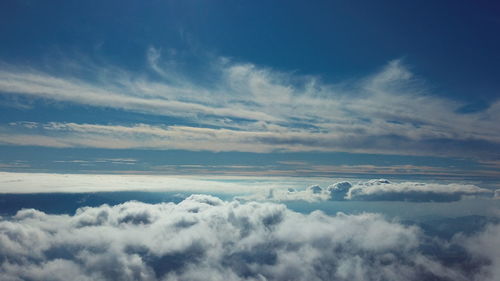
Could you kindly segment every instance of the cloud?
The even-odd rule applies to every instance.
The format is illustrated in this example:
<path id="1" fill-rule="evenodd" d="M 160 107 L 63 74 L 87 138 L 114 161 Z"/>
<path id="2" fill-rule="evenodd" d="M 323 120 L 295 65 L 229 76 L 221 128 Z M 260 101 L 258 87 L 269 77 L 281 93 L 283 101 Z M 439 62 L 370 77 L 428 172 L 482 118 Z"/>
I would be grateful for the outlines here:
<path id="1" fill-rule="evenodd" d="M 0 92 L 7 96 L 21 96 L 87 106 L 111 108 L 132 112 L 174 117 L 186 124 L 182 126 L 154 126 L 150 124 L 94 124 L 66 122 L 37 124 L 27 123 L 23 126 L 1 126 L 0 141 L 11 145 L 35 145 L 57 147 L 86 147 L 179 149 L 223 151 L 227 150 L 259 152 L 278 151 L 337 151 L 421 155 L 472 156 L 495 160 L 500 143 L 500 137 L 496 129 L 500 106 L 495 102 L 486 110 L 465 114 L 457 113 L 463 103 L 433 95 L 418 78 L 411 73 L 400 60 L 391 61 L 378 72 L 363 78 L 336 84 L 327 84 L 317 77 L 293 75 L 248 63 L 236 63 L 226 59 L 215 60 L 206 67 L 210 70 L 210 86 L 174 67 L 174 63 L 162 63 L 161 50 L 151 47 L 147 53 L 148 63 L 155 75 L 147 71 L 136 73 L 115 67 L 83 63 L 67 63 L 62 66 L 65 72 L 50 71 L 6 64 L 0 72 Z"/>
<path id="2" fill-rule="evenodd" d="M 352 187 L 352 183 L 345 181 L 343 182 L 339 182 L 329 186 L 327 189 L 327 191 L 331 200 L 337 200 L 342 201 L 340 200 L 345 200 L 346 195 Z"/>
<path id="3" fill-rule="evenodd" d="M 128 191 L 159 192 L 186 192 L 228 194 L 244 194 L 255 193 L 268 188 L 280 190 L 291 187 L 298 188 L 309 182 L 310 178 L 261 177 L 257 178 L 253 176 L 245 177 L 223 176 L 215 175 L 191 176 L 151 174 L 133 174 L 134 171 L 127 171 L 126 174 L 82 174 L 32 173 L 0 172 L 0 193 L 9 194 L 52 193 L 76 193 L 99 192 Z M 130 159 L 121 159 L 129 163 Z M 104 159 L 108 161 L 118 159 Z"/>
<path id="4" fill-rule="evenodd" d="M 0 172 L 0 193 L 52 193 L 56 192 L 73 193 L 126 191 L 165 192 L 199 192 L 222 193 L 234 196 L 242 200 L 299 201 L 317 202 L 330 200 L 335 201 L 398 201 L 421 202 L 450 202 L 460 200 L 464 197 L 474 197 L 495 198 L 496 191 L 469 184 L 457 183 L 443 184 L 415 182 L 390 182 L 386 180 L 376 180 L 353 182 L 341 181 L 322 188 L 319 184 L 311 185 L 304 189 L 307 184 L 311 182 L 311 178 L 291 178 L 263 177 L 259 178 L 251 177 L 211 176 L 207 175 L 202 177 L 188 176 L 147 175 L 85 174 L 24 173 Z M 127 164 L 132 159 L 107 159 L 112 161 L 125 160 Z M 318 183 L 323 184 L 328 181 L 318 179 Z"/>
<path id="5" fill-rule="evenodd" d="M 337 201 L 398 201 L 421 202 L 447 202 L 458 201 L 467 196 L 474 197 L 494 197 L 494 191 L 469 184 L 459 184 L 455 183 L 451 184 L 424 183 L 416 182 L 400 182 L 394 183 L 384 179 L 376 179 L 363 182 L 352 183 L 345 181 L 333 184 L 324 189 L 317 185 L 311 186 L 303 190 L 284 190 L 286 189 L 275 190 L 264 198 L 268 200 L 285 201 L 303 200 L 309 202 L 330 200 Z M 240 197 L 243 199 L 264 199 L 262 194 L 258 193 L 245 197 Z"/>
<path id="6" fill-rule="evenodd" d="M 176 191 L 230 193 L 240 193 L 253 192 L 260 189 L 264 186 L 276 188 L 284 188 L 294 183 L 289 180 L 280 181 L 269 179 L 263 179 L 261 183 L 257 184 L 252 180 L 247 178 L 238 182 L 227 182 L 227 178 L 205 176 L 201 179 L 194 177 L 171 176 L 159 175 L 134 175 L 130 173 L 126 175 L 100 174 L 65 174 L 43 173 L 22 173 L 0 172 L 0 193 L 52 193 L 56 192 L 71 193 L 94 192 L 129 191 L 150 191 L 163 192 Z"/>
<path id="7" fill-rule="evenodd" d="M 492 191 L 487 189 L 481 188 L 474 185 L 462 184 L 441 184 L 409 182 L 396 183 L 392 183 L 387 180 L 373 180 L 354 186 L 348 190 L 345 198 L 349 200 L 355 200 L 402 201 L 429 201 L 446 202 L 459 200 L 464 196 L 492 196 Z"/>
<path id="8" fill-rule="evenodd" d="M 442 262 L 421 250 L 424 239 L 422 232 L 415 226 L 406 226 L 376 214 L 347 215 L 340 213 L 334 216 L 328 216 L 318 210 L 309 214 L 296 213 L 279 204 L 250 202 L 227 202 L 214 197 L 202 195 L 193 195 L 178 204 L 166 203 L 153 205 L 136 202 L 129 202 L 115 206 L 85 207 L 80 209 L 73 215 L 50 215 L 31 209 L 20 210 L 15 216 L 0 219 L 0 274 L 4 280 L 242 280 L 470 280 L 474 277 L 454 265 L 448 267 Z M 486 272 L 491 258 L 498 258 L 498 254 L 493 251 L 475 269 Z M 487 243 L 499 240 L 489 234 L 496 230 L 488 230 L 476 238 Z M 471 244 L 476 240 L 466 240 Z"/>
<path id="9" fill-rule="evenodd" d="M 463 245 L 476 260 L 488 261 L 480 270 L 478 274 L 477 280 L 488 281 L 500 280 L 500 228 L 500 224 L 489 224 L 482 232 L 469 236 L 469 237 L 461 235 L 455 238 L 455 242 Z"/>

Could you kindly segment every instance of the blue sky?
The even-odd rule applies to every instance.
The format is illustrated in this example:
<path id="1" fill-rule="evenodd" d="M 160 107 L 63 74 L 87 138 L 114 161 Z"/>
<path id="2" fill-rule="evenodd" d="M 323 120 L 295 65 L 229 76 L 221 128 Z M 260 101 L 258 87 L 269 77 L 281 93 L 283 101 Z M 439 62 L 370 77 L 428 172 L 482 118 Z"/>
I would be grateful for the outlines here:
<path id="1" fill-rule="evenodd" d="M 425 280 L 500 280 L 500 4 L 496 1 L 331 0 L 327 1 L 158 0 L 144 1 L 114 0 L 21 0 L 0 2 L 0 277 L 9 280 Z"/>
<path id="2" fill-rule="evenodd" d="M 318 1 L 314 3 L 299 1 L 151 1 L 147 3 L 128 1 L 9 1 L 0 4 L 0 150 L 0 170 L 10 172 L 208 174 L 255 176 L 332 176 L 460 179 L 497 181 L 500 175 L 500 134 L 497 129 L 500 116 L 499 50 L 500 6 L 489 1 Z"/>

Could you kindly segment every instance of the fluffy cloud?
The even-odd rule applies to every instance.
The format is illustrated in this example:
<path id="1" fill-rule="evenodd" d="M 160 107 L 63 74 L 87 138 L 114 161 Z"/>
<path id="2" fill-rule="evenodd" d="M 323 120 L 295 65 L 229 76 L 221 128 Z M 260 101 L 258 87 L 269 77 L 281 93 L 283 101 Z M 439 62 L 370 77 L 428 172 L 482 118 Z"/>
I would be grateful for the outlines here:
<path id="1" fill-rule="evenodd" d="M 480 112 L 461 114 L 458 110 L 466 104 L 432 95 L 405 67 L 400 60 L 391 61 L 380 71 L 364 78 L 334 85 L 325 83 L 316 77 L 301 77 L 250 64 L 236 63 L 221 58 L 207 66 L 213 76 L 209 87 L 169 65 L 162 64 L 161 51 L 151 48 L 148 53 L 148 61 L 156 76 L 149 73 L 133 73 L 117 68 L 92 65 L 88 63 L 63 65 L 64 73 L 5 65 L 0 73 L 0 92 L 10 96 L 22 96 L 96 107 L 107 107 L 133 112 L 174 117 L 186 126 L 153 126 L 149 124 L 133 124 L 117 125 L 62 122 L 56 123 L 32 124 L 28 127 L 4 126 L 0 128 L 0 141 L 5 144 L 68 147 L 141 148 L 263 152 L 268 151 L 336 151 L 426 155 L 482 156 L 486 158 L 495 158 L 493 151 L 498 151 L 500 139 L 496 129 L 499 112 L 499 102 Z"/>
<path id="2" fill-rule="evenodd" d="M 421 183 L 412 182 L 392 183 L 386 180 L 372 180 L 367 182 L 356 185 L 349 189 L 346 195 L 345 199 L 352 200 L 386 200 L 391 201 L 395 200 L 406 201 L 456 201 L 465 196 L 491 196 L 493 191 L 481 188 L 474 185 L 462 184 L 443 184 Z"/>
<path id="3" fill-rule="evenodd" d="M 394 183 L 384 179 L 375 179 L 364 182 L 351 183 L 346 181 L 336 183 L 331 185 L 324 189 L 317 185 L 310 186 L 304 190 L 274 190 L 267 195 L 265 199 L 282 201 L 303 200 L 311 202 L 312 201 L 328 200 L 339 201 L 349 200 L 358 201 L 399 201 L 422 202 L 448 202 L 461 200 L 465 196 L 471 196 L 494 197 L 494 191 L 469 184 L 442 184 L 430 183 L 408 182 L 400 182 Z M 242 198 L 253 199 L 264 199 L 261 195 L 257 194 Z"/>
<path id="4" fill-rule="evenodd" d="M 464 245 L 464 246 L 475 260 L 488 261 L 485 265 L 480 268 L 478 275 L 477 280 L 489 281 L 500 280 L 500 224 L 490 224 L 481 232 L 471 236 L 457 235 L 455 238 L 455 243 Z"/>
<path id="5" fill-rule="evenodd" d="M 471 276 L 453 266 L 448 267 L 430 255 L 425 254 L 420 250 L 424 236 L 417 227 L 403 225 L 374 214 L 347 215 L 340 213 L 335 216 L 329 216 L 317 211 L 307 215 L 291 211 L 283 205 L 252 202 L 226 202 L 214 197 L 201 195 L 193 195 L 178 204 L 168 203 L 153 205 L 136 202 L 129 202 L 111 207 L 106 205 L 94 208 L 87 207 L 79 209 L 74 215 L 50 215 L 31 209 L 20 210 L 15 216 L 0 220 L 0 274 L 3 280 L 224 280 L 459 280 L 470 280 Z M 495 238 L 487 233 L 496 233 L 494 228 L 475 238 L 486 243 Z M 492 258 L 499 258 L 494 251 L 484 257 L 484 263 L 488 264 Z M 489 269 L 478 264 L 477 268 L 488 275 Z M 475 241 L 464 239 L 473 245 Z"/>

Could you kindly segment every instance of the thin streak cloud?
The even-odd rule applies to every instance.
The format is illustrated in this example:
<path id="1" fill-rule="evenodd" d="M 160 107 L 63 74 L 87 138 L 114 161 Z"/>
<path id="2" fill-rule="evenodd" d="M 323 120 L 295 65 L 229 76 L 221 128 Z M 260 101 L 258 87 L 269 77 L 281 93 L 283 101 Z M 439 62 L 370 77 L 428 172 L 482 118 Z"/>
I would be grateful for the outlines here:
<path id="1" fill-rule="evenodd" d="M 193 127 L 183 125 L 155 126 L 148 124 L 92 124 L 65 122 L 41 124 L 38 131 L 16 130 L 16 126 L 2 126 L 0 140 L 5 144 L 35 145 L 61 147 L 150 148 L 225 151 L 336 151 L 392 154 L 462 156 L 494 159 L 499 156 L 493 152 L 500 148 L 500 135 L 496 129 L 500 106 L 498 101 L 485 110 L 466 114 L 456 111 L 465 104 L 433 95 L 399 60 L 392 61 L 378 72 L 361 79 L 337 84 L 325 84 L 316 77 L 306 77 L 280 72 L 250 64 L 233 63 L 225 58 L 211 64 L 213 85 L 205 87 L 194 78 L 167 70 L 163 73 L 170 78 L 153 79 L 146 73 L 133 73 L 120 69 L 95 65 L 90 67 L 98 79 L 77 79 L 70 74 L 60 75 L 21 67 L 7 66 L 0 73 L 0 92 L 95 107 L 103 107 L 155 115 L 174 117 L 198 125 Z M 162 69 L 160 51 L 153 48 L 148 51 L 149 64 L 157 72 Z M 130 134 L 129 139 L 122 142 L 120 134 Z M 133 138 L 140 135 L 140 142 Z"/>

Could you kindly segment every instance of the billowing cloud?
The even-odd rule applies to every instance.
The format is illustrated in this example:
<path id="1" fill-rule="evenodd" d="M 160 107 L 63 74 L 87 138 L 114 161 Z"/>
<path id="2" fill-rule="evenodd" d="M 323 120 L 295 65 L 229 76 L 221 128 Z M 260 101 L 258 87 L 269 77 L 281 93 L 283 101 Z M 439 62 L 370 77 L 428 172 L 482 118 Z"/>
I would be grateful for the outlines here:
<path id="1" fill-rule="evenodd" d="M 353 200 L 384 200 L 391 201 L 395 200 L 404 201 L 455 201 L 464 196 L 491 196 L 493 191 L 468 184 L 443 184 L 423 183 L 411 182 L 393 183 L 387 180 L 373 180 L 352 186 L 348 191 L 344 199 Z"/>
<path id="2" fill-rule="evenodd" d="M 488 262 L 479 270 L 477 280 L 488 281 L 500 280 L 500 224 L 490 224 L 483 231 L 474 235 L 467 237 L 468 236 L 458 235 L 455 239 L 455 243 L 461 243 L 469 251 L 476 260 L 483 260 Z"/>
<path id="3" fill-rule="evenodd" d="M 341 213 L 331 217 L 319 211 L 308 214 L 296 213 L 279 204 L 250 202 L 226 202 L 214 197 L 202 195 L 193 195 L 178 204 L 166 203 L 153 205 L 136 202 L 129 202 L 119 205 L 81 208 L 73 215 L 50 215 L 31 209 L 20 210 L 15 216 L 0 219 L 0 274 L 4 280 L 260 280 L 472 280 L 470 273 L 461 271 L 459 267 L 447 265 L 421 250 L 423 234 L 417 227 L 404 225 L 375 214 L 346 215 Z M 482 264 L 476 264 L 478 270 L 486 275 L 491 256 L 486 255 Z M 486 243 L 495 237 L 488 236 L 489 230 L 477 239 Z M 493 259 L 498 257 L 493 251 Z"/>
<path id="4" fill-rule="evenodd" d="M 317 185 L 311 186 L 303 190 L 275 190 L 264 198 L 267 199 L 281 201 L 290 201 L 294 200 L 315 201 L 327 200 L 340 201 L 350 200 L 355 201 L 398 201 L 421 202 L 446 202 L 457 201 L 467 196 L 476 197 L 494 197 L 494 191 L 469 184 L 459 184 L 455 183 L 451 184 L 424 183 L 416 182 L 391 182 L 385 179 L 376 179 L 363 182 L 352 183 L 345 181 L 335 183 L 324 189 Z M 255 199 L 264 199 L 260 194 L 248 196 L 242 198 Z"/>
<path id="5" fill-rule="evenodd" d="M 19 96 L 87 106 L 112 108 L 132 112 L 173 117 L 181 121 L 181 125 L 164 126 L 147 124 L 97 124 L 65 122 L 51 123 L 24 123 L 23 129 L 15 124 L 0 127 L 0 143 L 14 145 L 35 145 L 56 147 L 142 148 L 264 152 L 273 151 L 335 151 L 422 155 L 475 156 L 494 160 L 500 144 L 500 136 L 497 132 L 498 102 L 483 111 L 463 114 L 458 110 L 466 104 L 433 95 L 399 60 L 391 61 L 378 72 L 363 78 L 337 84 L 324 83 L 317 77 L 299 76 L 249 64 L 232 62 L 227 59 L 219 59 L 207 66 L 211 74 L 209 86 L 175 68 L 175 64 L 163 62 L 160 50 L 150 47 L 147 58 L 150 68 L 154 73 L 133 73 L 116 67 L 92 65 L 88 63 L 63 65 L 64 73 L 9 65 L 4 65 L 0 73 L 0 92 L 8 96 Z"/>

